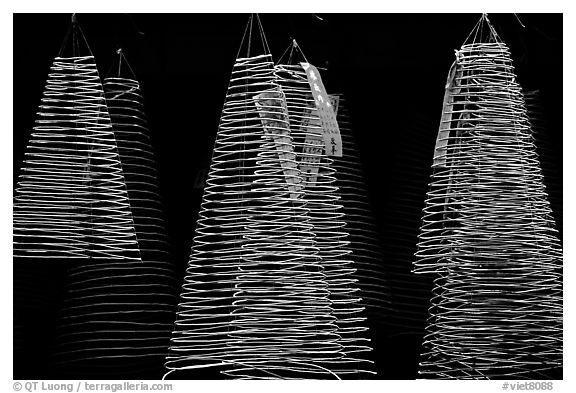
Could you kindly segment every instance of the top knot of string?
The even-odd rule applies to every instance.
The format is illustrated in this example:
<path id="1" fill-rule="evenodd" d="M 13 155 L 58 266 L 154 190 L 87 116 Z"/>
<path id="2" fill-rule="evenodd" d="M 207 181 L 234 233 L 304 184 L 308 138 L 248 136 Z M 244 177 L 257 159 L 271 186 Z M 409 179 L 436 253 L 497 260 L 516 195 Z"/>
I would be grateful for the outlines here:
<path id="1" fill-rule="evenodd" d="M 486 13 L 483 13 L 480 19 L 476 24 L 466 39 L 463 45 L 473 44 L 480 43 L 502 43 L 502 40 L 500 38 L 491 22 L 490 22 Z"/>
<path id="2" fill-rule="evenodd" d="M 250 14 L 248 22 L 236 57 L 240 58 L 243 49 L 245 44 L 246 38 L 248 38 L 246 46 L 245 57 L 247 58 L 251 57 L 251 51 L 253 57 L 254 55 L 252 37 L 252 33 L 256 24 L 260 38 L 261 49 L 262 53 L 259 54 L 269 55 L 271 54 L 264 32 L 260 19 L 258 14 Z M 254 19 L 256 19 L 256 23 L 254 23 Z"/>
<path id="3" fill-rule="evenodd" d="M 295 39 L 291 37 L 291 42 L 278 60 L 276 64 L 281 64 L 282 61 L 288 52 L 290 50 L 286 65 L 287 64 L 290 65 L 295 61 L 294 58 L 294 53 L 296 52 L 300 54 L 303 60 L 307 63 L 309 63 L 305 55 Z"/>
<path id="4" fill-rule="evenodd" d="M 61 57 L 79 57 L 87 55 L 93 56 L 93 54 L 78 22 L 76 13 L 71 14 L 71 24 L 62 43 L 58 56 Z M 66 55 L 66 51 L 68 48 L 68 55 Z"/>
<path id="5" fill-rule="evenodd" d="M 106 74 L 106 78 L 110 77 L 112 71 L 117 70 L 115 77 L 120 78 L 124 77 L 122 71 L 127 69 L 129 72 L 129 74 L 126 74 L 125 78 L 137 80 L 136 74 L 130 65 L 128 61 L 124 52 L 123 48 L 119 47 L 116 51 L 117 56 L 118 55 L 117 59 L 113 62 L 110 68 Z M 121 66 L 126 65 L 126 68 Z"/>

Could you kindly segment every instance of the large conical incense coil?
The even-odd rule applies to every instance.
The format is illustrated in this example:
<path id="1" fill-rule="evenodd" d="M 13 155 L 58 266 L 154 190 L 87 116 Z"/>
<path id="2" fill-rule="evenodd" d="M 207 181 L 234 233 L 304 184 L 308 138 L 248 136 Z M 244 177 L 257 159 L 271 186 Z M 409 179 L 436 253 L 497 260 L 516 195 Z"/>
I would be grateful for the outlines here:
<path id="1" fill-rule="evenodd" d="M 555 230 L 521 90 L 517 82 L 509 51 L 484 16 L 477 26 L 489 26 L 490 39 L 479 38 L 463 45 L 452 68 L 447 85 L 442 118 L 434 159 L 432 180 L 426 204 L 414 272 L 438 274 L 424 346 L 425 350 L 420 373 L 424 378 L 544 378 L 553 376 L 562 366 L 562 288 L 561 279 L 562 251 Z"/>
<path id="2" fill-rule="evenodd" d="M 275 81 L 270 54 L 238 58 L 234 65 L 214 148 L 214 152 L 207 180 L 169 354 L 166 362 L 167 378 L 201 378 L 213 369 L 235 378 L 337 378 L 329 364 L 342 356 L 327 284 L 316 246 L 305 202 L 302 198 L 302 182 L 293 150 L 283 92 Z"/>
<path id="3" fill-rule="evenodd" d="M 92 55 L 73 57 L 56 57 L 51 67 L 35 126 L 27 148 L 26 157 L 16 190 L 14 204 L 14 256 L 33 258 L 59 258 L 140 260 L 124 177 L 98 71 Z"/>
<path id="4" fill-rule="evenodd" d="M 15 194 L 14 207 L 14 250 L 15 274 L 16 319 L 25 322 L 16 326 L 16 337 L 21 331 L 38 331 L 38 317 L 42 322 L 42 333 L 34 335 L 42 338 L 41 346 L 37 346 L 34 339 L 24 338 L 24 347 L 41 353 L 35 358 L 42 359 L 42 368 L 52 375 L 52 359 L 46 357 L 52 354 L 57 312 L 59 305 L 63 270 L 68 262 L 75 266 L 85 264 L 131 262 L 140 263 L 140 256 L 122 168 L 101 82 L 95 61 L 75 20 L 64 43 L 71 37 L 71 45 L 63 47 L 52 65 Z M 50 276 L 42 275 L 43 264 L 50 264 Z M 26 320 L 19 318 L 22 313 L 29 313 Z M 34 378 L 44 374 L 27 376 Z"/>

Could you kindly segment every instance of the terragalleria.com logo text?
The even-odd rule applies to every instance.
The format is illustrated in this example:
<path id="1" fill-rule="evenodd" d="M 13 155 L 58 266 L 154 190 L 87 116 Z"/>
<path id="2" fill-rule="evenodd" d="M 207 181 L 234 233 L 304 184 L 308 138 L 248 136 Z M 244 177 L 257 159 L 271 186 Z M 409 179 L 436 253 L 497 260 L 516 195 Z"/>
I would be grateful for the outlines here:
<path id="1" fill-rule="evenodd" d="M 27 382 L 17 383 L 13 386 L 17 391 L 22 390 L 30 392 L 41 391 L 66 392 L 94 392 L 98 391 L 103 392 L 113 392 L 111 393 L 126 391 L 172 391 L 172 384 L 168 383 L 151 383 L 137 382 L 139 383 L 125 381 L 113 383 L 93 382 L 83 382 L 79 381 L 70 383 L 62 383 L 42 381 L 29 381 Z M 15 385 L 19 385 L 20 389 Z"/>

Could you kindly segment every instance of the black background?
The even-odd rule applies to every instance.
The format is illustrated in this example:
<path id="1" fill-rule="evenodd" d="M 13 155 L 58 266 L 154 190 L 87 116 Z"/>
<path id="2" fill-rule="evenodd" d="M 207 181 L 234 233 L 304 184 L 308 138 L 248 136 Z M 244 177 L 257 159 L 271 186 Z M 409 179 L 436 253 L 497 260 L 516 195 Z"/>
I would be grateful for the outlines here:
<path id="1" fill-rule="evenodd" d="M 475 14 L 259 14 L 273 56 L 276 61 L 295 37 L 310 63 L 326 68 L 321 75 L 329 93 L 344 93 L 349 107 L 376 219 L 381 229 L 382 243 L 388 259 L 400 263 L 409 271 L 418 231 L 418 221 L 425 197 L 447 74 L 454 59 L 454 50 L 460 47 L 480 17 Z M 78 21 L 96 59 L 101 77 L 106 77 L 117 57 L 116 50 L 121 47 L 142 86 L 157 160 L 174 260 L 183 273 L 189 254 L 202 191 L 193 187 L 198 170 L 208 167 L 230 74 L 249 16 L 245 14 L 78 14 Z M 560 180 L 562 175 L 562 14 L 518 14 L 524 29 L 513 14 L 492 14 L 488 17 L 511 50 L 519 81 L 525 90 L 539 90 L 552 154 L 546 158 Z M 51 63 L 58 53 L 70 24 L 70 14 L 14 14 L 14 187 Z M 380 365 L 381 378 L 415 378 L 422 335 L 418 331 L 403 338 L 376 342 Z M 561 225 L 562 182 L 549 189 L 559 229 Z M 258 52 L 260 39 L 255 33 L 252 37 L 253 51 Z M 429 298 L 422 298 L 422 325 Z"/>

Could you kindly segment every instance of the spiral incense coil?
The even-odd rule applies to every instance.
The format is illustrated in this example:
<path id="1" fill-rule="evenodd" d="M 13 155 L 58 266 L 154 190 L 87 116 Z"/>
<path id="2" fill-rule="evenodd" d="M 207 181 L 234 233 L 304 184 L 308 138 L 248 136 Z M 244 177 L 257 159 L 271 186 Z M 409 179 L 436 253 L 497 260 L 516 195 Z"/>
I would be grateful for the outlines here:
<path id="1" fill-rule="evenodd" d="M 363 309 L 361 293 L 358 289 L 355 266 L 350 257 L 342 205 L 340 204 L 339 189 L 335 184 L 336 180 L 333 159 L 325 156 L 319 116 L 305 71 L 300 65 L 277 65 L 275 71 L 278 81 L 286 95 L 287 106 L 290 119 L 290 126 L 298 161 L 304 177 L 304 197 L 310 210 L 309 215 L 324 270 L 330 293 L 329 299 L 333 302 L 334 314 L 337 318 L 338 332 L 342 338 L 343 351 L 346 356 L 342 365 L 333 365 L 341 375 L 354 375 L 369 372 L 370 364 L 361 354 L 371 350 L 365 337 L 367 329 L 364 325 L 366 319 L 362 314 Z M 358 267 L 366 268 L 365 264 Z M 368 272 L 362 271 L 362 276 Z"/>
<path id="2" fill-rule="evenodd" d="M 14 256 L 32 258 L 67 258 L 121 260 L 140 260 L 131 211 L 120 160 L 99 76 L 93 56 L 56 57 L 51 68 L 38 116 L 27 150 L 24 167 L 17 186 L 14 204 Z"/>
<path id="3" fill-rule="evenodd" d="M 491 33 L 490 41 L 465 43 L 460 50 L 447 86 L 444 109 L 434 161 L 434 171 L 426 204 L 415 268 L 416 273 L 435 273 L 440 277 L 436 280 L 420 373 L 425 378 L 549 378 L 562 367 L 562 251 L 554 226 L 521 90 L 516 80 L 508 48 L 499 39 L 484 16 L 480 23 L 487 23 Z"/>
<path id="4" fill-rule="evenodd" d="M 338 378 L 330 364 L 342 358 L 340 338 L 331 305 L 328 286 L 314 238 L 306 204 L 302 198 L 301 177 L 297 168 L 286 116 L 283 94 L 275 79 L 270 54 L 237 59 L 234 65 L 217 135 L 186 275 L 166 366 L 166 378 L 201 378 L 214 369 L 231 378 Z"/>
<path id="5" fill-rule="evenodd" d="M 391 307 L 390 291 L 387 274 L 387 262 L 384 257 L 381 245 L 381 239 L 368 195 L 364 174 L 345 99 L 341 93 L 333 96 L 336 101 L 337 113 L 337 119 L 343 144 L 345 151 L 342 157 L 332 157 L 331 167 L 335 170 L 334 175 L 336 179 L 334 184 L 338 189 L 339 201 L 342 206 L 343 218 L 345 220 L 349 243 L 348 247 L 351 251 L 350 258 L 357 269 L 353 276 L 358 279 L 358 285 L 362 299 L 361 303 L 366 309 L 365 313 L 370 321 L 387 321 Z"/>
<path id="6" fill-rule="evenodd" d="M 109 111 L 115 133 L 131 205 L 142 262 L 103 262 L 81 263 L 70 269 L 57 358 L 72 375 L 84 375 L 88 377 L 141 376 L 144 372 L 150 377 L 162 377 L 162 365 L 167 352 L 178 295 L 178 281 L 175 276 L 174 268 L 168 259 L 169 252 L 159 192 L 155 158 L 152 150 L 139 82 L 132 79 L 112 77 L 104 79 L 104 87 Z"/>
<path id="7" fill-rule="evenodd" d="M 104 80 L 104 89 L 109 112 L 113 126 L 128 192 L 138 242 L 142 259 L 148 261 L 168 261 L 169 247 L 164 220 L 164 214 L 158 184 L 158 175 L 155 155 L 153 149 L 144 108 L 143 98 L 139 82 L 133 79 L 118 77 L 109 77 Z"/>

